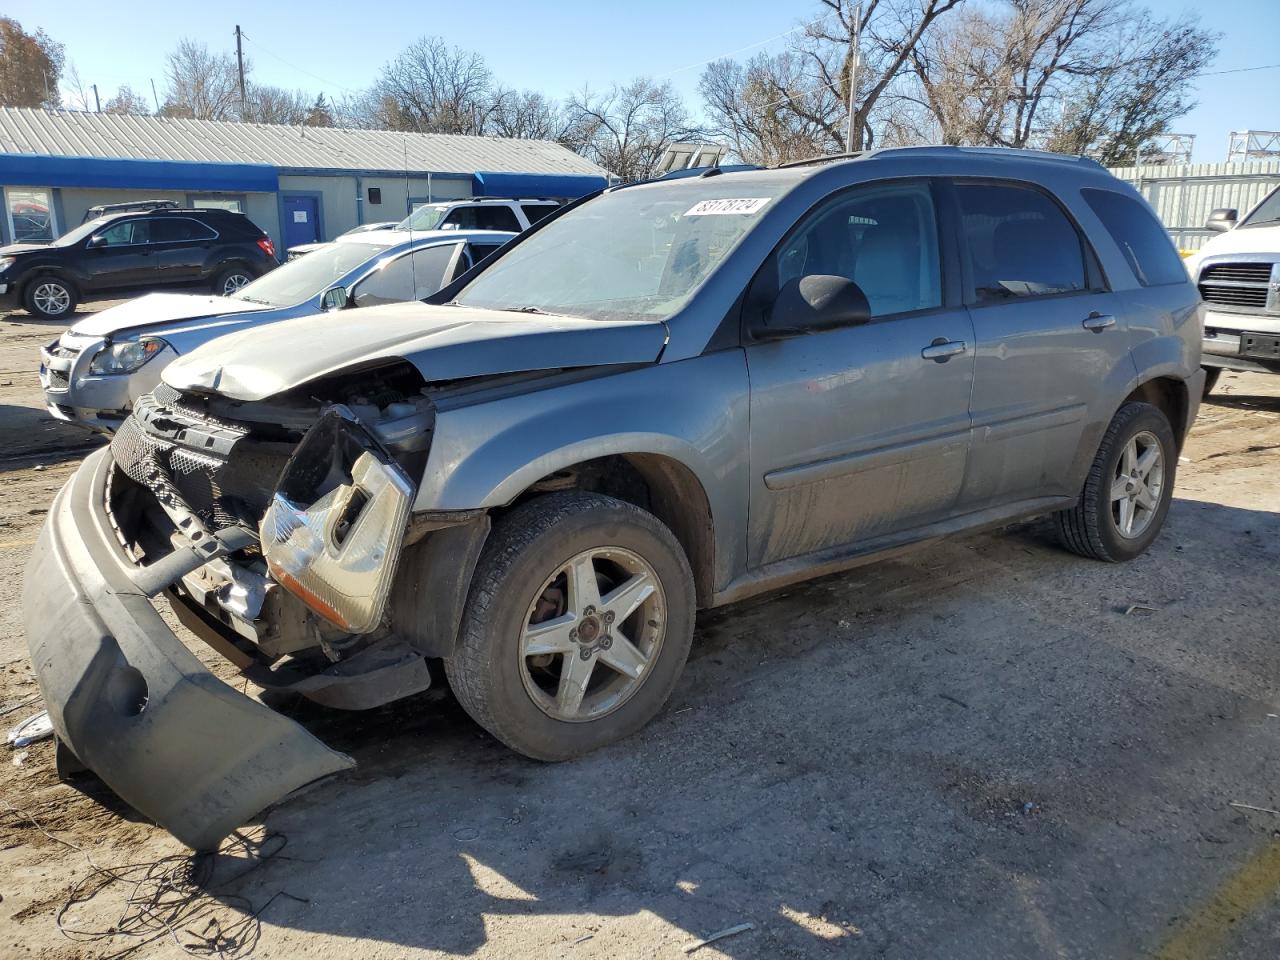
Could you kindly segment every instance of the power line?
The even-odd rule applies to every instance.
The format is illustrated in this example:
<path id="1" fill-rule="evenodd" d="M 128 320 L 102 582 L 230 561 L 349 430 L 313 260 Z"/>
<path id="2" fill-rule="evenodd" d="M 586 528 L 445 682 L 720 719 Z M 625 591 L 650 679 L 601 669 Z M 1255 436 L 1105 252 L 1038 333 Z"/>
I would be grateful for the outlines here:
<path id="1" fill-rule="evenodd" d="M 294 70 L 322 83 L 331 88 L 350 93 L 358 93 L 363 92 L 358 88 L 351 88 L 315 74 L 308 70 L 288 61 L 259 44 L 246 34 L 240 33 L 242 39 L 251 43 L 254 48 L 275 60 Z"/>
<path id="2" fill-rule="evenodd" d="M 1210 76 L 1248 72 L 1280 68 L 1280 64 L 1267 65 L 1203 72 L 1195 75 L 1199 77 Z"/>

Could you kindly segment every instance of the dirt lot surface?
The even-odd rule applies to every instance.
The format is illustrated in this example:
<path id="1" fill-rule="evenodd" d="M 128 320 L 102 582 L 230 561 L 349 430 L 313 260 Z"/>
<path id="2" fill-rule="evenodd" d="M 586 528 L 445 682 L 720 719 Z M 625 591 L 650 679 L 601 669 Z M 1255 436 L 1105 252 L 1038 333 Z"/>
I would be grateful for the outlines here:
<path id="1" fill-rule="evenodd" d="M 0 771 L 0 957 L 175 957 L 182 949 L 267 958 L 568 957 L 684 957 L 681 947 L 728 927 L 754 925 L 692 954 L 698 958 L 1255 958 L 1280 956 L 1280 626 L 1280 378 L 1229 374 L 1205 408 L 1184 454 L 1168 528 L 1148 555 L 1126 566 L 1103 566 L 1059 551 L 1042 521 L 938 547 L 701 616 L 690 665 L 668 709 L 636 738 L 577 762 L 549 767 L 520 759 L 483 734 L 448 697 L 429 695 L 360 716 L 307 708 L 297 716 L 322 738 L 357 757 L 359 768 L 270 811 L 217 857 L 192 865 L 181 846 L 90 782 L 78 790 L 55 780 L 48 743 L 5 755 Z M 75 468 L 86 438 L 43 417 L 34 373 L 39 346 L 56 332 L 16 315 L 0 325 L 0 706 L 11 723 L 38 708 L 17 603 L 23 563 L 51 497 Z"/>

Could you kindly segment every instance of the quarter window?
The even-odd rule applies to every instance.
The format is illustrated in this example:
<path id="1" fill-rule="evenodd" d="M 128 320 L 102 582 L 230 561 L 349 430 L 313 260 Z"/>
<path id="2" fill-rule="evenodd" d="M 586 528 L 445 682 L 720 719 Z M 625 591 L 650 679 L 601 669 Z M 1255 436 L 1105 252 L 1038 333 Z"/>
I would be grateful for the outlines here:
<path id="1" fill-rule="evenodd" d="M 1133 198 L 1109 190 L 1083 189 L 1082 195 L 1092 210 L 1097 215 L 1120 250 L 1135 276 L 1144 287 L 1187 282 L 1189 278 L 1183 263 L 1164 228 L 1144 206 Z"/>
<path id="2" fill-rule="evenodd" d="M 1055 202 L 1038 190 L 1012 185 L 977 183 L 956 183 L 956 191 L 960 206 L 964 243 L 972 268 L 974 288 L 978 304 L 994 304 L 1020 298 L 1070 293 L 1087 289 L 1084 254 L 1080 234 Z"/>
<path id="3" fill-rule="evenodd" d="M 777 257 L 777 289 L 791 280 L 810 275 L 836 275 L 854 281 L 866 296 L 874 317 L 940 307 L 941 299 L 938 236 L 930 190 L 925 184 L 901 184 L 863 189 L 831 203 L 780 248 Z"/>

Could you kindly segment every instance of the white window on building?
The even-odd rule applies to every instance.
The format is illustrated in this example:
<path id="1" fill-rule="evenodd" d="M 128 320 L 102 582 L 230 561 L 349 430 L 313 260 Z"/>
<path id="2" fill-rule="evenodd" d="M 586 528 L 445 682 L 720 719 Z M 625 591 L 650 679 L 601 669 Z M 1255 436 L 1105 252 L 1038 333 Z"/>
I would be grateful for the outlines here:
<path id="1" fill-rule="evenodd" d="M 188 205 L 193 208 L 200 209 L 221 209 L 239 213 L 244 213 L 244 205 L 241 199 L 232 197 L 189 195 L 188 200 Z"/>
<path id="2" fill-rule="evenodd" d="M 48 188 L 26 187 L 7 187 L 5 191 L 5 208 L 9 233 L 13 242 L 49 242 L 59 234 L 53 207 L 52 191 Z"/>

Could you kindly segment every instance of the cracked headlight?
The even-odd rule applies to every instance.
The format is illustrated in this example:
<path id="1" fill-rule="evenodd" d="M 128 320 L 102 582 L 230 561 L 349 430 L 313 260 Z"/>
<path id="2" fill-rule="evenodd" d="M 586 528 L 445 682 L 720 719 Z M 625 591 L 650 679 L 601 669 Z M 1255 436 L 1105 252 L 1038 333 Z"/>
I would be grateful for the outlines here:
<path id="1" fill-rule="evenodd" d="M 142 337 L 135 340 L 120 341 L 104 348 L 93 357 L 90 364 L 90 373 L 96 375 L 124 374 L 134 372 L 145 364 L 155 355 L 165 349 L 169 345 L 163 339 L 152 337 Z"/>
<path id="2" fill-rule="evenodd" d="M 394 577 L 415 488 L 398 466 L 380 456 L 375 443 L 344 407 L 331 408 L 303 439 L 285 470 L 260 525 L 260 540 L 271 576 L 323 618 L 349 633 L 368 633 L 379 625 Z"/>

